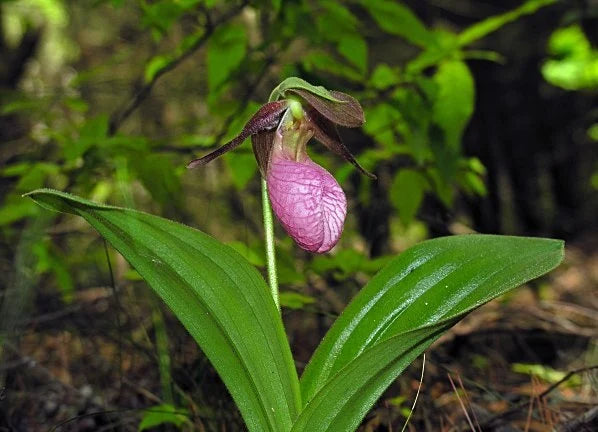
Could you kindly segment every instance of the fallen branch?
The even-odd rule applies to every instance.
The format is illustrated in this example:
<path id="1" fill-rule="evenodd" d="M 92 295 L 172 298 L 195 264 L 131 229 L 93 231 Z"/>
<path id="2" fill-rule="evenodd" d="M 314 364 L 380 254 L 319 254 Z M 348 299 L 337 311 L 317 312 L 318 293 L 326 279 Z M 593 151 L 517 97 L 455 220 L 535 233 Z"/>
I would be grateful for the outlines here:
<path id="1" fill-rule="evenodd" d="M 590 409 L 584 413 L 582 415 L 563 424 L 556 430 L 559 432 L 578 432 L 586 430 L 589 431 L 598 426 L 598 406 Z"/>
<path id="2" fill-rule="evenodd" d="M 486 427 L 491 427 L 496 422 L 517 412 L 523 408 L 525 408 L 531 403 L 531 399 L 521 402 L 504 411 L 486 419 L 479 425 L 484 431 Z M 593 365 L 570 371 L 561 379 L 554 383 L 545 390 L 537 395 L 536 398 L 540 399 L 546 396 L 572 377 L 573 375 L 594 370 L 598 370 L 598 365 Z"/>

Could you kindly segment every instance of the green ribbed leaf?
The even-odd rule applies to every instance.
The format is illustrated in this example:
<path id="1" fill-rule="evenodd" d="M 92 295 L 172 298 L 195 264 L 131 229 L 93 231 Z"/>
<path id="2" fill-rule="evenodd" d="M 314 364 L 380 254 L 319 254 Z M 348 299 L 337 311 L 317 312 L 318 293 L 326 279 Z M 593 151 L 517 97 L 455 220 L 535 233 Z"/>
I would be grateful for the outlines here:
<path id="1" fill-rule="evenodd" d="M 549 239 L 482 235 L 467 235 L 441 238 L 427 241 L 409 249 L 390 263 L 367 284 L 336 321 L 314 354 L 301 379 L 304 409 L 292 428 L 293 432 L 353 430 L 382 393 L 401 371 L 439 336 L 470 311 L 516 287 L 551 270 L 559 264 L 563 257 L 563 241 Z"/>
<path id="2" fill-rule="evenodd" d="M 133 210 L 101 205 L 64 193 L 47 189 L 41 189 L 27 194 L 37 203 L 51 210 L 69 213 L 83 217 L 109 242 L 123 255 L 172 310 L 195 339 L 217 370 L 236 402 L 250 431 L 288 432 L 301 407 L 298 379 L 279 312 L 261 275 L 237 252 L 198 230 L 161 218 Z"/>

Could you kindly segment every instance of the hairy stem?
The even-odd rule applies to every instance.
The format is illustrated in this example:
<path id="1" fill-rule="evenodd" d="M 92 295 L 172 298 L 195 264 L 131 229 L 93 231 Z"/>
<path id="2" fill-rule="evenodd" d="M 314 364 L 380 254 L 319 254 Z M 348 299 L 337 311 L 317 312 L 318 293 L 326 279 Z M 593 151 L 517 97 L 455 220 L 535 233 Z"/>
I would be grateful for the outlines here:
<path id="1" fill-rule="evenodd" d="M 274 229 L 272 211 L 269 200 L 266 180 L 262 177 L 261 182 L 262 197 L 263 215 L 263 219 L 265 235 L 267 265 L 268 281 L 275 304 L 280 311 L 279 295 L 276 262 L 274 239 Z"/>

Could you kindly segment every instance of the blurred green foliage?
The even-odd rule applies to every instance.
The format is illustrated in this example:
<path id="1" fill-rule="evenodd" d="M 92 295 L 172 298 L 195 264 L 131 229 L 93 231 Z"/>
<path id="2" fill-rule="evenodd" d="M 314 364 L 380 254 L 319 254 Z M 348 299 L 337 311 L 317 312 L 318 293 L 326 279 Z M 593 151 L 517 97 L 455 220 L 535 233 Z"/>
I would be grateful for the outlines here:
<path id="1" fill-rule="evenodd" d="M 528 0 L 512 11 L 485 19 L 460 31 L 446 27 L 429 27 L 404 3 L 388 0 L 372 1 L 207 1 L 197 0 L 124 2 L 120 1 L 16 0 L 2 3 L 3 38 L 17 48 L 30 30 L 41 34 L 39 53 L 19 77 L 19 87 L 3 87 L 0 111 L 7 121 L 20 123 L 26 132 L 10 139 L 19 147 L 0 170 L 7 184 L 0 209 L 0 225 L 6 239 L 17 237 L 21 222 L 39 211 L 20 194 L 42 186 L 65 190 L 96 200 L 143 208 L 193 224 L 203 224 L 241 250 L 244 243 L 254 265 L 263 266 L 257 195 L 257 167 L 247 145 L 202 170 L 186 173 L 185 163 L 199 152 L 219 145 L 237 134 L 277 82 L 290 75 L 305 76 L 310 81 L 350 93 L 364 104 L 367 122 L 362 132 L 347 137 L 349 146 L 355 148 L 360 162 L 370 171 L 378 172 L 385 199 L 396 212 L 389 217 L 404 235 L 412 223 L 424 228 L 417 214 L 426 197 L 434 197 L 451 208 L 459 191 L 471 195 L 486 195 L 484 167 L 478 159 L 463 157 L 461 141 L 475 107 L 475 82 L 466 60 L 471 57 L 499 61 L 500 55 L 470 45 L 504 25 L 549 4 L 552 0 Z M 347 278 L 359 270 L 372 275 L 380 265 L 361 266 L 342 254 L 353 254 L 366 263 L 368 234 L 349 220 L 338 255 L 314 260 L 315 271 L 334 267 Z M 52 273 L 64 300 L 71 300 L 75 283 L 67 276 L 74 260 L 45 237 L 35 248 L 39 273 Z M 350 165 L 314 147 L 314 159 L 330 169 L 346 188 L 347 195 L 367 206 L 373 199 L 371 181 L 359 177 Z M 573 27 L 555 33 L 550 45 L 553 54 L 580 62 L 592 57 L 589 48 L 563 39 L 582 38 Z M 295 261 L 292 243 L 280 240 L 281 278 L 291 284 L 305 280 Z M 404 55 L 393 50 L 400 43 L 407 47 Z M 418 234 L 402 246 L 423 238 L 419 228 Z"/>
<path id="2" fill-rule="evenodd" d="M 463 27 L 449 19 L 433 24 L 423 20 L 405 2 L 389 0 L 231 0 L 5 0 L 0 2 L 2 48 L 7 60 L 0 69 L 0 175 L 1 179 L 0 232 L 4 245 L 17 245 L 24 229 L 41 211 L 21 194 L 43 186 L 63 190 L 97 201 L 138 208 L 197 226 L 234 247 L 259 269 L 264 267 L 258 172 L 248 143 L 206 167 L 189 173 L 184 167 L 189 160 L 220 145 L 236 135 L 277 84 L 291 75 L 354 95 L 366 109 L 366 124 L 362 130 L 340 130 L 343 138 L 365 168 L 379 175 L 378 184 L 358 175 L 353 166 L 315 145 L 309 150 L 315 160 L 331 171 L 343 186 L 349 201 L 349 217 L 337 252 L 324 256 L 308 257 L 279 231 L 277 246 L 282 305 L 287 308 L 315 308 L 312 288 L 325 281 L 349 296 L 354 278 L 368 278 L 386 263 L 390 254 L 426 237 L 428 226 L 420 212 L 426 201 L 449 210 L 459 197 L 487 195 L 486 169 L 479 159 L 463 155 L 462 140 L 476 108 L 476 81 L 469 64 L 471 59 L 502 63 L 502 54 L 489 50 L 480 40 L 510 23 L 551 4 L 557 0 L 528 0 L 511 10 Z M 72 302 L 80 288 L 106 282 L 107 266 L 102 243 L 77 221 L 55 218 L 28 251 L 35 260 L 32 270 L 67 302 Z M 571 90 L 591 90 L 597 88 L 597 52 L 578 25 L 556 29 L 548 44 L 548 56 L 540 72 L 549 83 Z M 387 206 L 390 230 L 379 256 L 372 260 L 369 253 L 379 227 L 363 223 L 365 208 Z M 182 423 L 180 412 L 168 404 L 144 417 L 145 424 Z M 168 347 L 162 342 L 160 349 L 164 375 Z M 123 284 L 133 284 L 130 270 L 123 270 Z M 76 240 L 64 239 L 67 232 L 78 232 Z M 587 133 L 598 141 L 595 125 Z M 592 183 L 598 190 L 598 175 L 593 175 Z"/>
<path id="3" fill-rule="evenodd" d="M 548 52 L 551 58 L 545 62 L 542 68 L 542 72 L 545 79 L 552 84 L 568 90 L 598 89 L 598 50 L 593 48 L 579 25 L 573 25 L 555 31 L 550 38 L 548 45 Z"/>

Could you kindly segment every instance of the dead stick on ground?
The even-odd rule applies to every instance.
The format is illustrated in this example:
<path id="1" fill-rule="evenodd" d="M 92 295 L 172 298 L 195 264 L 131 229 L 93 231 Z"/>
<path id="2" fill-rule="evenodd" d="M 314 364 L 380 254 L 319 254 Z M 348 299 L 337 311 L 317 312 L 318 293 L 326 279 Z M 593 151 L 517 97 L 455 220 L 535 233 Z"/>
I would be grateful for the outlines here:
<path id="1" fill-rule="evenodd" d="M 590 426 L 598 420 L 598 406 L 590 409 L 578 417 L 561 425 L 557 431 L 560 432 L 577 432 L 585 430 L 584 427 L 588 426 L 588 431 L 590 430 Z"/>
<path id="2" fill-rule="evenodd" d="M 562 384 L 570 379 L 573 375 L 598 369 L 598 365 L 593 365 L 591 366 L 585 367 L 573 370 L 569 372 L 561 379 L 553 384 L 545 390 L 537 395 L 538 398 L 541 398 L 547 395 L 553 391 Z M 502 418 L 507 417 L 512 414 L 527 406 L 531 402 L 527 400 L 516 405 L 505 411 L 487 419 L 487 420 L 482 422 L 480 425 L 482 429 L 487 426 Z"/>

